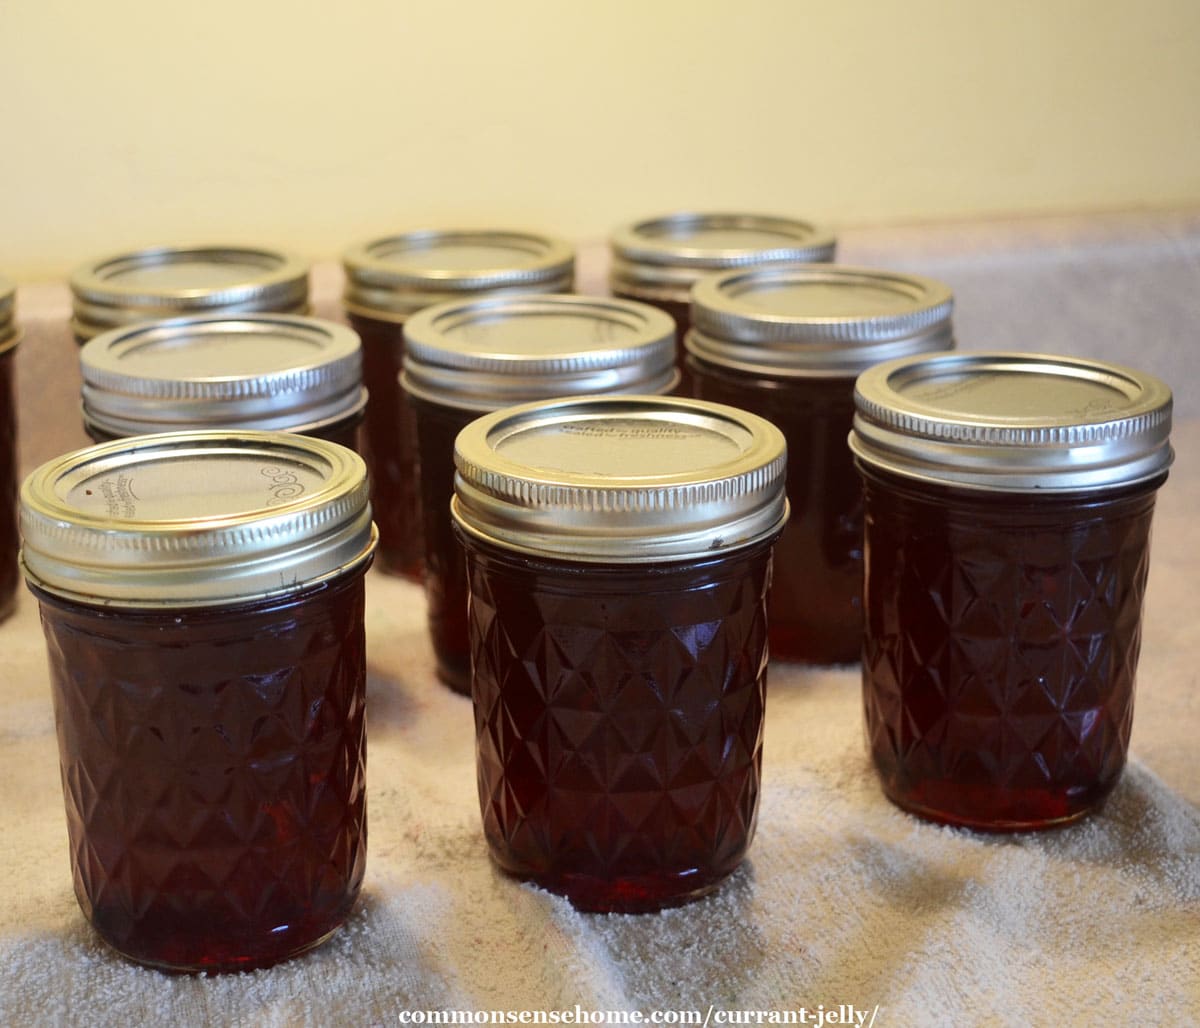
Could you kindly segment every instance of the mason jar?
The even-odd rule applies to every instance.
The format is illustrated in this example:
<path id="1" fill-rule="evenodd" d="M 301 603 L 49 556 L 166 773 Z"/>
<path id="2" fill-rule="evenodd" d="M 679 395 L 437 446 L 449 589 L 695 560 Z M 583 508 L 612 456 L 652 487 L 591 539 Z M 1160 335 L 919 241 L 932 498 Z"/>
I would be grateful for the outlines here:
<path id="1" fill-rule="evenodd" d="M 693 327 L 685 340 L 694 395 L 750 410 L 774 422 L 789 440 L 787 488 L 792 516 L 777 546 L 770 614 L 772 657 L 821 664 L 854 662 L 860 658 L 862 629 L 862 491 L 846 441 L 853 417 L 855 376 L 870 365 L 887 358 L 953 347 L 950 288 L 931 279 L 893 272 L 836 265 L 785 265 L 734 271 L 704 279 L 693 290 Z"/>
<path id="2" fill-rule="evenodd" d="M 785 440 L 774 426 L 748 412 L 700 401 L 654 396 L 565 398 L 501 410 L 474 421 L 457 437 L 454 518 L 467 553 L 478 785 L 484 833 L 492 858 L 504 872 L 559 893 L 586 911 L 644 911 L 682 903 L 715 889 L 742 861 L 755 830 L 760 783 L 767 663 L 766 604 L 772 545 L 787 517 Z"/>
<path id="3" fill-rule="evenodd" d="M 153 247 L 92 260 L 78 267 L 68 278 L 73 298 L 72 331 L 80 344 L 103 332 L 142 321 L 215 313 L 242 313 L 265 312 L 304 314 L 308 312 L 309 265 L 295 256 L 265 248 L 235 245 Z"/>
<path id="4" fill-rule="evenodd" d="M 690 327 L 690 289 L 701 277 L 716 272 L 780 262 L 826 262 L 834 260 L 837 238 L 827 229 L 804 219 L 749 213 L 683 211 L 640 220 L 621 226 L 611 234 L 610 288 L 613 295 L 652 304 L 672 316 L 677 326 L 677 338 L 682 341 Z"/>
<path id="5" fill-rule="evenodd" d="M 423 549 L 414 418 L 398 382 L 404 358 L 404 323 L 418 310 L 438 303 L 481 294 L 567 292 L 573 287 L 575 257 L 573 247 L 559 239 L 529 232 L 492 229 L 423 229 L 382 237 L 350 248 L 342 257 L 346 276 L 345 307 L 349 320 L 363 341 L 364 380 L 372 398 L 366 412 L 365 445 L 372 486 L 373 505 L 380 532 L 379 560 L 382 570 L 418 580 L 422 577 Z"/>
<path id="6" fill-rule="evenodd" d="M 0 621 L 6 619 L 15 609 L 18 583 L 20 578 L 18 567 L 19 535 L 17 525 L 17 492 L 19 457 L 17 446 L 17 428 L 15 368 L 15 352 L 20 339 L 20 332 L 15 321 L 15 285 L 0 277 Z"/>
<path id="7" fill-rule="evenodd" d="M 467 585 L 465 557 L 453 530 L 449 509 L 454 490 L 454 441 L 459 432 L 481 414 L 521 403 L 561 396 L 597 393 L 668 393 L 678 384 L 674 364 L 674 328 L 668 316 L 648 305 L 612 299 L 564 295 L 512 295 L 456 301 L 427 308 L 410 318 L 405 327 L 406 352 L 402 382 L 415 416 L 425 551 L 425 586 L 430 631 L 440 679 L 458 692 L 470 693 L 470 652 L 467 635 Z"/>
<path id="8" fill-rule="evenodd" d="M 48 649 L 75 894 L 85 915 L 105 942 L 133 961 L 176 971 L 226 971 L 268 966 L 322 943 L 348 916 L 361 884 L 365 864 L 364 576 L 375 546 L 364 464 L 354 452 L 321 439 L 267 432 L 197 432 L 144 436 L 78 450 L 45 464 L 26 479 L 21 494 L 24 574 L 39 605 Z"/>
<path id="9" fill-rule="evenodd" d="M 80 348 L 84 429 L 96 443 L 140 434 L 195 429 L 255 429 L 293 432 L 319 437 L 357 450 L 357 435 L 367 399 L 362 383 L 360 340 L 350 328 L 327 321 L 294 315 L 255 314 L 215 314 L 139 324 L 102 333 Z"/>
<path id="10" fill-rule="evenodd" d="M 870 369 L 858 379 L 852 446 L 865 487 L 866 627 L 862 670 L 868 747 L 888 798 L 925 819 L 995 831 L 1038 829 L 1072 821 L 1097 808 L 1115 785 L 1125 763 L 1131 728 L 1153 505 L 1170 463 L 1171 392 L 1163 382 L 1133 369 L 1092 360 L 1021 353 L 976 353 L 899 359 Z"/>

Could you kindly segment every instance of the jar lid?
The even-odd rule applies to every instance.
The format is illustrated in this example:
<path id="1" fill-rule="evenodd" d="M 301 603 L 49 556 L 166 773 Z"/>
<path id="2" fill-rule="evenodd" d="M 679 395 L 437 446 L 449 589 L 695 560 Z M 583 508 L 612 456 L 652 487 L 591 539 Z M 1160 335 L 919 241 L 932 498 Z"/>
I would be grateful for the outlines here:
<path id="1" fill-rule="evenodd" d="M 443 405 L 480 411 L 553 397 L 603 392 L 650 393 L 667 392 L 677 384 L 674 320 L 660 310 L 637 302 L 559 294 L 555 295 L 502 295 L 445 303 L 418 312 L 405 323 L 404 389 L 412 395 Z"/>
<path id="2" fill-rule="evenodd" d="M 685 341 L 688 351 L 704 361 L 741 370 L 787 375 L 851 376 L 882 360 L 952 347 L 952 292 L 945 284 L 920 276 L 848 266 L 807 264 L 744 269 L 706 278 L 693 288 L 691 313 L 693 330 Z"/>
<path id="3" fill-rule="evenodd" d="M 788 511 L 785 489 L 786 444 L 782 433 L 765 419 L 732 407 L 698 400 L 652 396 L 603 396 L 530 404 L 498 411 L 472 422 L 457 436 L 454 518 L 465 532 L 497 545 L 531 554 L 584 562 L 639 563 L 715 556 L 771 537 L 783 527 Z"/>
<path id="4" fill-rule="evenodd" d="M 199 246 L 155 247 L 92 261 L 76 269 L 69 278 L 74 300 L 74 330 L 83 339 L 110 328 L 139 321 L 216 311 L 304 313 L 308 308 L 308 264 L 294 257 L 266 249 L 237 246 Z"/>
<path id="5" fill-rule="evenodd" d="M 686 302 L 691 285 L 701 276 L 716 271 L 775 262 L 819 262 L 833 260 L 837 240 L 831 231 L 804 220 L 751 213 L 680 212 L 621 225 L 610 237 L 612 260 L 610 278 L 613 291 L 634 291 Z"/>
<path id="6" fill-rule="evenodd" d="M 19 334 L 14 322 L 15 316 L 15 297 L 16 289 L 14 284 L 0 276 L 0 353 L 4 353 L 17 344 Z"/>
<path id="7" fill-rule="evenodd" d="M 1067 491 L 1113 488 L 1148 480 L 1165 472 L 1174 457 L 1169 442 L 1173 396 L 1165 383 L 1152 376 L 1119 365 L 1087 359 L 1020 353 L 957 353 L 895 360 L 873 367 L 858 377 L 855 394 L 856 410 L 849 446 L 861 461 L 906 477 L 970 488 L 1023 492 Z"/>
<path id="8" fill-rule="evenodd" d="M 294 592 L 364 563 L 373 553 L 376 535 L 371 519 L 365 465 L 354 451 L 320 439 L 289 434 L 261 432 L 167 433 L 111 442 L 66 454 L 41 466 L 26 479 L 19 494 L 23 569 L 28 580 L 42 590 L 86 604 L 125 607 L 204 606 L 241 602 Z"/>
<path id="9" fill-rule="evenodd" d="M 422 308 L 467 294 L 505 290 L 543 293 L 568 291 L 573 285 L 575 256 L 573 246 L 556 238 L 522 231 L 461 229 L 453 230 L 421 229 L 385 237 L 352 247 L 342 256 L 346 275 L 345 304 L 348 311 L 370 317 L 401 321 Z"/>
<path id="10" fill-rule="evenodd" d="M 120 436 L 194 428 L 242 428 L 311 431 L 359 413 L 366 403 L 361 381 L 361 346 L 356 334 L 344 326 L 314 318 L 266 314 L 242 315 L 216 314 L 148 323 L 111 330 L 90 340 L 80 349 L 84 419 L 108 434 Z"/>

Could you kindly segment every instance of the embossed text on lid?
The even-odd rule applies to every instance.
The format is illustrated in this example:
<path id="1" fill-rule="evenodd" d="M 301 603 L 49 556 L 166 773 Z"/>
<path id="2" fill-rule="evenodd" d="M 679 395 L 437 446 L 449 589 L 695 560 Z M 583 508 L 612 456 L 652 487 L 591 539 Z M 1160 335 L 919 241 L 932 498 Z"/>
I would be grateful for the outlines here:
<path id="1" fill-rule="evenodd" d="M 20 499 L 23 568 L 30 582 L 50 592 L 86 603 L 122 606 L 205 605 L 234 603 L 291 591 L 320 581 L 367 560 L 375 547 L 364 464 L 351 450 L 319 439 L 271 432 L 175 432 L 108 443 L 64 455 L 38 468 L 23 483 Z"/>
<path id="2" fill-rule="evenodd" d="M 342 325 L 314 318 L 270 314 L 236 315 L 218 314 L 148 323 L 112 330 L 92 339 L 80 350 L 85 418 L 111 435 L 127 435 L 189 427 L 225 427 L 306 430 L 351 416 L 364 407 L 365 397 L 361 384 L 361 349 L 357 335 Z"/>
<path id="3" fill-rule="evenodd" d="M 1020 353 L 973 353 L 933 355 L 890 361 L 863 372 L 856 385 L 856 414 L 849 444 L 860 460 L 904 476 L 968 487 L 1027 492 L 1112 488 L 1147 480 L 1162 474 L 1171 464 L 1170 434 L 1172 399 L 1168 386 L 1153 376 L 1120 365 L 1087 359 Z"/>
<path id="4" fill-rule="evenodd" d="M 698 400 L 644 396 L 607 396 L 555 401 L 501 410 L 471 423 L 458 437 L 455 456 L 457 471 L 453 516 L 466 532 L 511 549 L 570 560 L 639 563 L 717 555 L 770 537 L 781 528 L 788 512 L 784 485 L 786 446 L 782 434 L 766 420 L 734 408 Z"/>
<path id="5" fill-rule="evenodd" d="M 692 331 L 686 341 L 688 350 L 702 360 L 728 367 L 785 374 L 853 375 L 882 360 L 953 347 L 951 320 L 953 296 L 945 284 L 922 276 L 841 265 L 806 264 L 740 269 L 698 281 L 692 293 Z"/>
<path id="6" fill-rule="evenodd" d="M 348 310 L 369 316 L 404 315 L 462 294 L 506 290 L 533 292 L 556 292 L 571 289 L 574 276 L 574 249 L 566 241 L 536 233 L 508 230 L 464 229 L 420 229 L 379 238 L 350 248 L 342 257 L 347 279 L 345 297 Z"/>
<path id="7" fill-rule="evenodd" d="M 404 386 L 412 394 L 445 405 L 484 410 L 556 396 L 606 392 L 664 392 L 675 386 L 675 327 L 670 317 L 653 307 L 631 301 L 569 295 L 530 295 L 510 294 L 449 302 L 419 311 L 405 323 Z"/>

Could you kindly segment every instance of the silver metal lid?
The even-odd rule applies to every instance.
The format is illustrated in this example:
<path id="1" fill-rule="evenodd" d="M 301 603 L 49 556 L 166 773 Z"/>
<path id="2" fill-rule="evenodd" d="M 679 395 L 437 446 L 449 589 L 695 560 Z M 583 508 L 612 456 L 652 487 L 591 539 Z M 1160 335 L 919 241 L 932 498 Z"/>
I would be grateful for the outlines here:
<path id="1" fill-rule="evenodd" d="M 215 245 L 156 247 L 94 260 L 76 269 L 70 277 L 74 308 L 74 331 L 83 339 L 114 327 L 147 320 L 210 312 L 256 312 L 305 313 L 308 301 L 308 263 L 283 253 L 254 247 Z"/>
<path id="2" fill-rule="evenodd" d="M 375 547 L 364 462 L 351 450 L 316 438 L 266 432 L 168 433 L 109 443 L 70 453 L 41 466 L 26 479 L 19 495 L 23 569 L 29 581 L 45 591 L 87 604 L 127 607 L 204 606 L 247 601 L 296 591 L 364 563 Z"/>
<path id="3" fill-rule="evenodd" d="M 502 291 L 549 293 L 567 291 L 573 286 L 575 253 L 571 244 L 557 238 L 521 231 L 462 229 L 422 229 L 389 236 L 352 247 L 342 256 L 346 275 L 345 306 L 350 312 L 383 320 L 402 321 L 420 309 L 466 294 Z"/>
<path id="4" fill-rule="evenodd" d="M 713 557 L 768 538 L 782 528 L 788 512 L 785 490 L 786 444 L 780 431 L 764 419 L 733 407 L 697 400 L 651 396 L 605 397 L 556 400 L 501 410 L 472 422 L 457 436 L 454 518 L 465 532 L 497 545 L 531 554 L 584 562 L 635 563 Z"/>
<path id="5" fill-rule="evenodd" d="M 413 395 L 446 406 L 485 411 L 541 399 L 588 393 L 660 393 L 670 391 L 679 381 L 675 363 L 675 325 L 668 315 L 643 303 L 569 295 L 504 295 L 445 303 L 418 312 L 405 323 L 404 389 Z"/>
<path id="6" fill-rule="evenodd" d="M 1151 479 L 1165 472 L 1174 457 L 1169 442 L 1172 402 L 1171 390 L 1159 379 L 1123 366 L 1093 360 L 1022 353 L 971 353 L 936 355 L 891 361 L 866 370 L 857 380 L 851 450 L 865 463 L 911 478 L 969 488 L 1022 492 L 1067 491 L 1115 488 Z"/>
<path id="7" fill-rule="evenodd" d="M 367 399 L 361 383 L 361 348 L 357 334 L 344 326 L 313 318 L 273 314 L 235 315 L 219 314 L 146 323 L 110 331 L 90 340 L 80 350 L 84 420 L 108 434 L 118 436 L 187 429 L 224 428 L 314 431 L 360 412 Z"/>
<path id="8" fill-rule="evenodd" d="M 753 372 L 801 376 L 852 376 L 883 360 L 954 347 L 951 320 L 953 296 L 945 284 L 919 276 L 850 266 L 809 264 L 773 266 L 735 271 L 703 279 L 692 290 L 692 330 L 685 341 L 688 351 L 706 362 Z"/>
<path id="9" fill-rule="evenodd" d="M 803 220 L 750 213 L 680 212 L 623 225 L 610 236 L 612 255 L 610 282 L 614 291 L 639 293 L 651 297 L 687 303 L 690 287 L 702 276 L 716 271 L 779 262 L 820 262 L 833 260 L 837 240 L 831 231 Z"/>
<path id="10" fill-rule="evenodd" d="M 19 332 L 15 324 L 15 285 L 6 279 L 0 277 L 0 354 L 8 351 L 16 345 L 19 338 Z"/>

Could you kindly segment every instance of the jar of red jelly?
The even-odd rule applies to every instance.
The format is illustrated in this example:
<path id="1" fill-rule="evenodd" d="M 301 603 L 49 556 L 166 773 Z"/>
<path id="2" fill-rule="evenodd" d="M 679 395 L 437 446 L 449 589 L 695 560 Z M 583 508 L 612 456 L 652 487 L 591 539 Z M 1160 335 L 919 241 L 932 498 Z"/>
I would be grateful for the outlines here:
<path id="1" fill-rule="evenodd" d="M 15 610 L 17 589 L 19 579 L 18 560 L 19 541 L 16 497 L 19 458 L 16 439 L 15 353 L 20 334 L 15 322 L 15 286 L 0 277 L 0 620 L 7 618 Z"/>
<path id="2" fill-rule="evenodd" d="M 192 429 L 253 429 L 287 431 L 324 438 L 357 450 L 357 433 L 367 398 L 361 383 L 361 346 L 355 333 L 345 326 L 309 317 L 267 314 L 219 314 L 146 323 L 110 331 L 95 337 L 81 348 L 83 426 L 96 442 L 135 435 Z"/>
<path id="3" fill-rule="evenodd" d="M 465 560 L 448 512 L 454 489 L 454 441 L 460 430 L 481 414 L 519 403 L 587 393 L 668 393 L 676 386 L 674 328 L 668 315 L 646 305 L 621 300 L 563 295 L 493 297 L 453 302 L 428 308 L 413 316 L 405 326 L 406 353 L 402 381 L 415 415 L 425 550 L 425 583 L 430 631 L 440 679 L 460 693 L 470 693 L 470 653 L 467 634 L 467 584 Z"/>
<path id="4" fill-rule="evenodd" d="M 365 864 L 364 577 L 375 545 L 364 462 L 349 449 L 322 440 L 275 432 L 196 432 L 145 436 L 79 450 L 44 465 L 27 478 L 20 494 L 24 573 L 38 601 L 47 642 L 76 896 L 88 920 L 115 951 L 144 964 L 182 971 L 224 971 L 267 966 L 318 945 L 346 919 L 360 888 Z"/>
<path id="5" fill-rule="evenodd" d="M 345 306 L 350 323 L 363 340 L 364 379 L 371 396 L 366 414 L 365 447 L 371 477 L 373 504 L 380 532 L 379 560 L 382 570 L 420 580 L 424 551 L 421 521 L 414 416 L 398 383 L 404 356 L 403 326 L 409 317 L 424 307 L 479 294 L 568 292 L 574 284 L 574 249 L 562 240 L 530 232 L 499 230 L 429 230 L 411 231 L 376 239 L 349 249 L 343 259 L 346 277 Z"/>
<path id="6" fill-rule="evenodd" d="M 791 265 L 734 271 L 702 280 L 693 291 L 693 328 L 685 340 L 694 395 L 753 411 L 777 424 L 788 440 L 789 466 L 786 486 L 793 515 L 777 546 L 770 612 L 771 656 L 819 664 L 855 662 L 861 657 L 862 491 L 846 441 L 852 423 L 854 378 L 860 371 L 886 358 L 953 347 L 951 290 L 939 282 L 913 275 L 836 265 Z"/>
<path id="7" fill-rule="evenodd" d="M 305 314 L 308 310 L 309 264 L 291 255 L 265 248 L 231 245 L 153 247 L 90 261 L 72 272 L 69 282 L 73 297 L 72 329 L 80 344 L 105 331 L 142 321 L 212 313 L 241 313 L 264 312 Z"/>
<path id="8" fill-rule="evenodd" d="M 926 819 L 994 831 L 1037 829 L 1072 821 L 1097 808 L 1114 786 L 1124 765 L 1130 736 L 1153 503 L 1170 463 L 1171 393 L 1163 382 L 1131 369 L 1091 360 L 1030 354 L 974 353 L 896 360 L 868 370 L 858 381 L 852 446 L 865 486 L 865 591 L 864 702 L 869 750 L 889 799 Z"/>
<path id="9" fill-rule="evenodd" d="M 692 212 L 688 211 L 640 220 L 617 228 L 611 236 L 610 287 L 613 295 L 653 304 L 674 317 L 680 342 L 690 327 L 690 289 L 702 277 L 715 272 L 781 262 L 826 262 L 834 260 L 837 239 L 831 231 L 806 220 L 750 213 Z"/>
<path id="10" fill-rule="evenodd" d="M 766 604 L 772 545 L 787 517 L 785 440 L 774 426 L 748 412 L 688 399 L 613 396 L 567 399 L 501 410 L 472 422 L 458 437 L 455 458 L 458 473 L 452 511 L 467 552 L 478 784 L 484 832 L 493 859 L 503 871 L 564 895 L 580 909 L 634 912 L 680 904 L 712 890 L 739 865 L 753 837 L 759 792 L 767 663 Z"/>

